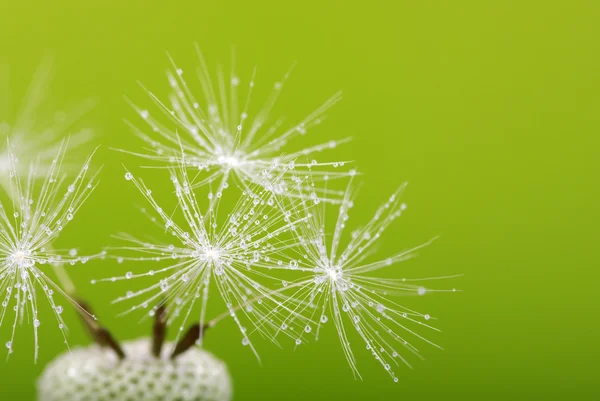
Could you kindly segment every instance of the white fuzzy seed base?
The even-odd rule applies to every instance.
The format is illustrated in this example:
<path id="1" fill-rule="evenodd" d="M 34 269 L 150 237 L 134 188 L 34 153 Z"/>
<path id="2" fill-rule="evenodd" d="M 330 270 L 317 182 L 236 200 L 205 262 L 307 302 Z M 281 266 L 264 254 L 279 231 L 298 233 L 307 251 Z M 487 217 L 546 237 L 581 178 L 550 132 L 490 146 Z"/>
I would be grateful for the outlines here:
<path id="1" fill-rule="evenodd" d="M 61 355 L 49 364 L 38 381 L 38 401 L 222 401 L 231 401 L 232 391 L 231 380 L 225 364 L 206 351 L 194 348 L 179 356 L 174 362 L 168 358 L 173 344 L 165 344 L 163 355 L 160 359 L 153 357 L 150 352 L 150 342 L 147 338 L 122 344 L 127 357 L 120 362 L 113 351 L 93 345 L 85 348 L 78 348 Z"/>

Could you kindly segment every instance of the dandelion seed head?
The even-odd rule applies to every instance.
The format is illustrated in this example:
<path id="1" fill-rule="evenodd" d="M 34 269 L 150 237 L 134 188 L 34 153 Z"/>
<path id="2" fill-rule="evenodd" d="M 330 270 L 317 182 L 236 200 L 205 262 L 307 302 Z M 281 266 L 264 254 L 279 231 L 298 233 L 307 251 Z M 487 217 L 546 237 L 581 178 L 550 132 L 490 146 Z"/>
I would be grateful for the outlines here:
<path id="1" fill-rule="evenodd" d="M 153 401 L 173 401 L 183 399 L 193 401 L 230 401 L 232 396 L 232 387 L 230 375 L 225 364 L 207 351 L 193 348 L 172 361 L 168 356 L 174 344 L 165 344 L 163 354 L 158 359 L 150 353 L 151 345 L 147 338 L 122 344 L 127 357 L 120 361 L 110 350 L 101 348 L 95 345 L 76 348 L 59 356 L 46 367 L 37 384 L 39 401 L 60 401 L 76 399 L 85 399 L 91 401 L 126 401 L 134 399 Z"/>

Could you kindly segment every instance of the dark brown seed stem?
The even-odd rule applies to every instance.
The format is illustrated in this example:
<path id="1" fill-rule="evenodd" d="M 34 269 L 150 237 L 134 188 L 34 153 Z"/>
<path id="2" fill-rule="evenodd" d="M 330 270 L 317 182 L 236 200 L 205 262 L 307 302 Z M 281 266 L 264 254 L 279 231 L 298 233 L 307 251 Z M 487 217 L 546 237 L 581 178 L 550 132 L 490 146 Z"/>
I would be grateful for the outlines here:
<path id="1" fill-rule="evenodd" d="M 155 319 L 153 327 L 152 352 L 153 355 L 158 358 L 160 357 L 162 349 L 166 335 L 166 309 L 163 304 L 156 309 L 155 315 Z"/>
<path id="2" fill-rule="evenodd" d="M 203 325 L 202 328 L 198 322 L 190 327 L 184 336 L 180 340 L 176 345 L 171 355 L 171 359 L 175 359 L 175 358 L 189 350 L 192 346 L 196 344 L 198 339 L 204 335 L 204 331 L 209 327 L 207 325 Z"/>
<path id="3" fill-rule="evenodd" d="M 91 307 L 85 301 L 78 300 L 77 303 L 80 308 L 78 310 L 83 322 L 89 333 L 96 343 L 103 347 L 108 347 L 114 351 L 120 359 L 124 359 L 126 355 L 118 343 L 107 329 L 98 324 L 98 322 L 92 317 L 93 315 Z"/>
<path id="4" fill-rule="evenodd" d="M 99 327 L 96 332 L 96 336 L 100 339 L 99 344 L 103 346 L 107 347 L 113 350 L 122 361 L 126 356 L 119 344 L 110 333 L 108 330 L 103 327 Z"/>

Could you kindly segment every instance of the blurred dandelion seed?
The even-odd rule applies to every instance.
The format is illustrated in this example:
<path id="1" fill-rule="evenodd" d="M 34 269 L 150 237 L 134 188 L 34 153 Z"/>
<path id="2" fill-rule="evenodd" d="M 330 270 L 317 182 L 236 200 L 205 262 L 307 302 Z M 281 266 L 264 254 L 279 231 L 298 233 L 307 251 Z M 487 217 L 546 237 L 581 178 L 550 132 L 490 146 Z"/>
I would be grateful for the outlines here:
<path id="1" fill-rule="evenodd" d="M 93 106 L 93 101 L 85 101 L 65 112 L 61 112 L 57 110 L 49 110 L 49 103 L 47 97 L 48 87 L 51 80 L 52 58 L 47 56 L 39 66 L 18 111 L 13 109 L 10 89 L 9 68 L 7 64 L 0 64 L 0 93 L 2 98 L 0 102 L 0 135 L 3 139 L 0 143 L 0 183 L 8 193 L 10 184 L 9 171 L 11 167 L 10 152 L 17 155 L 22 163 L 26 165 L 34 163 L 38 166 L 36 179 L 42 178 L 47 170 L 51 168 L 53 160 L 60 151 L 62 141 L 68 134 L 71 151 L 89 141 L 92 136 L 92 130 L 88 128 L 77 128 L 77 123 Z M 75 172 L 78 166 L 67 162 L 62 167 L 68 171 Z M 6 146 L 6 138 L 10 139 L 10 150 Z M 20 171 L 27 176 L 28 172 Z"/>
<path id="2" fill-rule="evenodd" d="M 294 175 L 302 175 L 310 171 L 317 182 L 347 176 L 336 167 L 344 167 L 344 161 L 318 162 L 313 155 L 334 148 L 350 139 L 333 140 L 287 153 L 283 152 L 288 143 L 296 137 L 304 135 L 324 119 L 324 115 L 341 97 L 341 93 L 337 93 L 298 123 L 284 129 L 283 118 L 273 120 L 270 115 L 283 87 L 289 76 L 289 71 L 281 80 L 273 85 L 272 92 L 258 112 L 252 113 L 249 108 L 255 87 L 255 70 L 247 86 L 246 96 L 240 96 L 239 91 L 241 80 L 236 74 L 234 62 L 228 78 L 219 67 L 215 84 L 201 53 L 197 46 L 200 63 L 197 73 L 202 90 L 203 99 L 197 99 L 186 82 L 184 72 L 172 61 L 172 68 L 166 73 L 172 91 L 168 103 L 164 103 L 153 92 L 147 91 L 159 110 L 157 115 L 145 108 L 131 104 L 150 129 L 149 133 L 128 121 L 129 126 L 149 147 L 145 153 L 128 152 L 170 167 L 177 166 L 183 161 L 180 156 L 182 151 L 186 153 L 185 164 L 187 168 L 205 173 L 197 180 L 191 180 L 196 187 L 217 182 L 218 192 L 232 179 L 247 190 L 251 185 L 270 185 L 276 177 L 288 184 Z M 317 190 L 321 198 L 333 201 L 342 194 L 336 191 L 309 186 L 293 195 L 305 197 Z M 161 122 L 160 114 L 167 117 L 168 123 Z"/>
<path id="3" fill-rule="evenodd" d="M 10 340 L 5 344 L 9 354 L 13 351 L 16 328 L 25 319 L 29 319 L 33 327 L 36 359 L 38 354 L 38 329 L 46 320 L 38 313 L 38 298 L 41 294 L 50 304 L 55 318 L 66 342 L 66 325 L 61 316 L 64 307 L 56 302 L 54 295 L 58 293 L 71 302 L 69 295 L 46 274 L 54 266 L 72 265 L 78 263 L 86 263 L 91 257 L 78 255 L 73 250 L 61 252 L 53 249 L 51 245 L 75 216 L 96 185 L 96 174 L 89 173 L 90 156 L 74 179 L 69 181 L 61 172 L 67 145 L 63 140 L 56 155 L 49 165 L 31 165 L 25 182 L 21 177 L 21 166 L 12 150 L 11 144 L 7 145 L 10 163 L 9 174 L 9 188 L 12 201 L 6 202 L 0 201 L 0 291 L 2 302 L 0 310 L 0 327 L 10 312 L 14 313 Z M 42 185 L 36 186 L 35 178 L 40 176 L 44 176 Z"/>

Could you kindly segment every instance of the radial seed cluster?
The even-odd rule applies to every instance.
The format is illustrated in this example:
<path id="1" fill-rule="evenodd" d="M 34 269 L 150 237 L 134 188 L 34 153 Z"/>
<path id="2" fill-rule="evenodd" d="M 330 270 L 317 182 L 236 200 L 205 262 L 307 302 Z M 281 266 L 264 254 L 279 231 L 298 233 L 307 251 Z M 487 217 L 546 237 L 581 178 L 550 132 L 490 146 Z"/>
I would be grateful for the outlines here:
<path id="1" fill-rule="evenodd" d="M 256 335 L 278 344 L 300 346 L 316 341 L 329 326 L 336 333 L 353 375 L 360 377 L 356 349 L 363 346 L 396 382 L 395 365 L 410 364 L 411 355 L 420 356 L 420 344 L 438 345 L 427 338 L 427 332 L 436 331 L 433 316 L 401 304 L 397 298 L 457 291 L 424 284 L 449 277 L 403 278 L 385 273 L 411 257 L 430 241 L 387 255 L 377 255 L 376 248 L 385 230 L 408 209 L 401 198 L 405 185 L 400 185 L 367 222 L 348 233 L 347 225 L 356 197 L 357 170 L 346 170 L 345 160 L 328 160 L 329 152 L 348 140 L 326 139 L 307 146 L 295 141 L 313 131 L 340 97 L 337 93 L 304 118 L 289 125 L 273 115 L 282 89 L 289 77 L 289 71 L 267 91 L 271 93 L 255 108 L 254 96 L 263 90 L 256 82 L 256 72 L 245 82 L 232 67 L 228 75 L 218 68 L 214 79 L 199 51 L 198 94 L 184 71 L 173 62 L 167 74 L 170 92 L 164 99 L 147 90 L 153 107 L 134 106 L 136 118 L 128 124 L 145 145 L 145 150 L 123 150 L 143 158 L 155 170 L 125 171 L 124 178 L 135 186 L 147 204 L 148 230 L 120 235 L 120 244 L 109 253 L 127 268 L 123 275 L 93 280 L 97 282 L 131 281 L 131 287 L 114 301 L 127 304 L 124 314 L 140 313 L 154 318 L 164 341 L 166 326 L 176 327 L 175 350 L 179 344 L 185 350 L 162 359 L 158 350 L 153 360 L 139 342 L 125 345 L 126 353 L 83 306 L 78 308 L 96 340 L 124 358 L 119 366 L 110 352 L 92 347 L 57 359 L 39 384 L 45 399 L 100 399 L 229 400 L 231 393 L 229 378 L 222 364 L 200 349 L 186 352 L 192 344 L 202 345 L 204 332 L 230 317 L 239 330 L 241 343 L 257 355 Z M 7 146 L 0 148 L 1 188 L 0 205 L 0 327 L 10 326 L 5 346 L 10 355 L 15 347 L 16 331 L 21 322 L 32 325 L 36 359 L 38 354 L 40 328 L 50 320 L 40 312 L 39 299 L 47 302 L 60 330 L 66 335 L 63 300 L 74 305 L 75 289 L 63 267 L 87 262 L 91 256 L 79 256 L 76 248 L 61 252 L 54 245 L 96 186 L 96 174 L 91 172 L 90 159 L 74 171 L 65 157 L 68 142 L 74 147 L 88 138 L 87 130 L 65 139 L 74 119 L 67 116 L 40 125 L 36 120 L 48 69 L 42 68 L 30 91 L 26 108 L 13 124 L 0 109 L 0 131 Z M 169 193 L 155 193 L 159 180 L 170 181 Z M 75 173 L 71 178 L 61 172 L 66 169 Z M 151 285 L 138 286 L 141 277 Z"/>
<path id="2" fill-rule="evenodd" d="M 241 342 L 257 352 L 251 340 L 253 333 L 279 343 L 280 338 L 289 339 L 298 347 L 310 342 L 329 326 L 337 333 L 345 356 L 355 376 L 359 376 L 355 352 L 360 341 L 395 382 L 394 366 L 408 363 L 409 354 L 419 355 L 418 342 L 434 345 L 421 331 L 437 331 L 431 324 L 432 316 L 399 304 L 395 297 L 420 296 L 444 290 L 424 286 L 425 281 L 449 277 L 392 279 L 377 273 L 392 268 L 432 241 L 382 257 L 376 257 L 375 246 L 388 226 L 405 212 L 407 206 L 400 200 L 405 185 L 401 185 L 367 222 L 349 235 L 345 234 L 349 212 L 354 203 L 356 171 L 339 172 L 343 162 L 319 162 L 311 159 L 316 153 L 337 147 L 340 141 L 330 141 L 286 154 L 287 142 L 320 122 L 323 114 L 339 99 L 337 94 L 299 123 L 283 129 L 280 119 L 271 119 L 270 114 L 288 75 L 274 85 L 273 92 L 257 113 L 251 115 L 249 105 L 255 90 L 255 75 L 247 82 L 245 96 L 239 96 L 238 88 L 244 84 L 233 69 L 228 77 L 219 69 L 214 83 L 200 52 L 200 66 L 198 74 L 202 96 L 197 98 L 185 79 L 184 71 L 174 64 L 168 75 L 171 92 L 166 101 L 149 92 L 156 110 L 133 106 L 148 129 L 129 124 L 150 149 L 144 152 L 128 151 L 153 162 L 152 167 L 164 167 L 170 174 L 176 206 L 168 208 L 156 200 L 151 186 L 142 181 L 143 174 L 126 171 L 125 178 L 136 186 L 150 207 L 143 212 L 158 226 L 155 233 L 142 238 L 132 233 L 122 236 L 123 244 L 116 257 L 124 263 L 142 262 L 142 271 L 136 268 L 120 277 L 105 278 L 97 281 L 113 281 L 152 276 L 154 283 L 147 287 L 133 288 L 115 301 L 133 303 L 126 313 L 138 311 L 153 317 L 158 308 L 166 308 L 169 324 L 178 325 L 180 334 L 190 321 L 200 322 L 201 327 L 213 327 L 225 317 L 232 317 L 241 332 Z M 208 304 L 221 304 L 225 313 L 211 318 Z M 329 181 L 333 178 L 347 181 L 346 189 L 339 189 Z M 233 199 L 235 207 L 228 207 L 223 199 Z"/>

